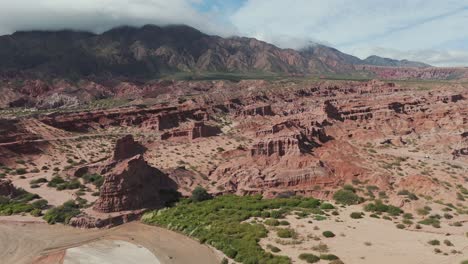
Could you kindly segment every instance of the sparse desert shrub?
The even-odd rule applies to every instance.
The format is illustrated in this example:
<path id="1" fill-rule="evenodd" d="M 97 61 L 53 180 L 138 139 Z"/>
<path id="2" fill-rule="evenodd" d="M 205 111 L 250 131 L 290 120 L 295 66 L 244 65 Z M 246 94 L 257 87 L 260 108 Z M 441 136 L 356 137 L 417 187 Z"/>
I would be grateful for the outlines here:
<path id="1" fill-rule="evenodd" d="M 278 220 L 274 219 L 268 219 L 264 221 L 265 224 L 271 226 L 276 226 L 280 225 L 280 222 Z"/>
<path id="2" fill-rule="evenodd" d="M 332 254 L 322 254 L 321 256 L 320 254 L 320 259 L 325 260 L 335 260 L 339 259 L 336 255 Z"/>
<path id="3" fill-rule="evenodd" d="M 322 253 L 325 253 L 329 251 L 329 248 L 327 244 L 321 242 L 317 245 L 312 247 L 312 250 Z"/>
<path id="4" fill-rule="evenodd" d="M 419 221 L 420 224 L 427 225 L 431 225 L 436 228 L 440 228 L 440 221 L 436 218 L 432 217 L 428 217 L 430 218 L 427 218 L 421 221 Z"/>
<path id="5" fill-rule="evenodd" d="M 286 226 L 290 225 L 290 223 L 288 221 L 284 220 L 283 220 L 279 222 L 279 225 Z"/>
<path id="6" fill-rule="evenodd" d="M 30 184 L 36 184 L 48 182 L 49 181 L 45 178 L 37 178 L 39 179 L 32 180 L 31 179 Z"/>
<path id="7" fill-rule="evenodd" d="M 321 234 L 325 237 L 330 238 L 335 237 L 335 234 L 333 232 L 329 231 L 325 231 Z"/>
<path id="8" fill-rule="evenodd" d="M 406 226 L 403 224 L 398 224 L 395 226 L 399 229 L 404 229 Z"/>
<path id="9" fill-rule="evenodd" d="M 294 230 L 290 229 L 282 229 L 282 228 L 277 230 L 277 236 L 281 238 L 292 238 L 296 236 L 297 236 Z"/>
<path id="10" fill-rule="evenodd" d="M 39 199 L 41 200 L 37 200 L 33 202 L 32 203 L 33 208 L 38 209 L 45 209 L 48 205 L 48 201 L 44 199 Z"/>
<path id="11" fill-rule="evenodd" d="M 374 203 L 370 203 L 365 206 L 364 209 L 364 210 L 372 212 L 376 212 L 381 213 L 385 212 L 393 216 L 395 216 L 399 215 L 404 212 L 399 208 L 391 205 L 382 204 L 384 203 L 380 200 L 376 200 Z"/>
<path id="12" fill-rule="evenodd" d="M 404 215 L 403 213 L 403 218 L 406 219 L 413 219 L 413 215 L 410 213 L 405 213 Z"/>
<path id="13" fill-rule="evenodd" d="M 23 175 L 27 173 L 27 170 L 24 168 L 19 168 L 15 170 L 15 173 L 18 175 Z"/>
<path id="14" fill-rule="evenodd" d="M 85 183 L 91 183 L 94 185 L 98 188 L 100 188 L 102 185 L 104 181 L 104 177 L 98 174 L 86 174 L 82 176 L 82 177 Z"/>
<path id="15" fill-rule="evenodd" d="M 359 219 L 363 218 L 363 215 L 365 215 L 361 212 L 352 212 L 350 215 L 351 218 L 354 219 Z"/>
<path id="16" fill-rule="evenodd" d="M 228 264 L 229 262 L 227 258 L 223 258 L 221 262 L 221 264 Z"/>
<path id="17" fill-rule="evenodd" d="M 339 260 L 334 260 L 328 263 L 331 264 L 344 264 L 344 262 L 338 259 Z"/>
<path id="18" fill-rule="evenodd" d="M 33 209 L 30 213 L 31 215 L 35 217 L 39 217 L 42 216 L 42 211 L 39 209 Z"/>
<path id="19" fill-rule="evenodd" d="M 431 240 L 427 242 L 429 243 L 428 244 L 433 246 L 440 245 L 440 241 L 438 240 Z"/>
<path id="20" fill-rule="evenodd" d="M 445 219 L 452 219 L 453 217 L 451 214 L 445 213 L 444 216 Z"/>
<path id="21" fill-rule="evenodd" d="M 335 209 L 335 208 L 332 204 L 328 203 L 323 203 L 320 205 L 320 209 L 324 210 L 328 210 Z"/>
<path id="22" fill-rule="evenodd" d="M 444 240 L 444 244 L 447 246 L 452 247 L 450 246 L 454 246 L 452 242 L 448 240 Z"/>
<path id="23" fill-rule="evenodd" d="M 320 257 L 317 256 L 313 254 L 308 253 L 304 253 L 299 255 L 299 259 L 306 261 L 308 263 L 315 263 L 319 261 L 320 261 Z"/>
<path id="24" fill-rule="evenodd" d="M 54 176 L 49 182 L 47 185 L 49 187 L 57 187 L 57 185 L 64 183 L 65 183 L 65 181 L 62 177 L 58 176 Z"/>
<path id="25" fill-rule="evenodd" d="M 280 252 L 281 250 L 277 247 L 270 244 L 268 244 L 267 246 L 267 250 L 268 249 L 273 252 L 276 253 Z"/>

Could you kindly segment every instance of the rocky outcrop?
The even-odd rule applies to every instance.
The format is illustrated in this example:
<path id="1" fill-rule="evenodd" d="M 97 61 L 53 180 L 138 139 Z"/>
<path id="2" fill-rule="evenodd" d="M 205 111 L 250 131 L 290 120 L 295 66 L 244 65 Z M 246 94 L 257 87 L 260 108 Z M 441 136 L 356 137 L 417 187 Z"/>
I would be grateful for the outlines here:
<path id="1" fill-rule="evenodd" d="M 71 219 L 70 220 L 69 225 L 79 228 L 88 228 L 86 229 L 95 228 L 109 228 L 124 224 L 129 222 L 138 220 L 143 214 L 146 210 L 133 210 L 135 211 L 121 213 L 101 218 L 88 215 L 84 214 L 79 215 Z"/>
<path id="2" fill-rule="evenodd" d="M 133 157 L 119 162 L 112 166 L 114 166 L 104 177 L 104 182 L 100 189 L 100 195 L 93 208 L 96 211 L 106 213 L 140 209 L 143 208 L 153 208 L 164 205 L 164 201 L 161 197 L 160 191 L 164 189 L 170 189 L 170 180 L 159 170 L 148 165 L 141 154 Z"/>
<path id="3" fill-rule="evenodd" d="M 113 160 L 116 161 L 121 161 L 132 157 L 138 155 L 143 154 L 146 150 L 146 148 L 134 140 L 132 136 L 128 135 L 124 137 L 117 140 L 116 145 L 114 151 Z"/>
<path id="4" fill-rule="evenodd" d="M 257 116 L 255 115 L 264 116 L 270 116 L 274 115 L 273 111 L 272 110 L 271 105 L 253 105 L 251 106 L 247 106 L 237 112 L 237 116 L 243 116 L 241 117 L 250 116 Z"/>
<path id="5" fill-rule="evenodd" d="M 193 140 L 199 138 L 215 136 L 220 133 L 219 128 L 212 126 L 206 125 L 202 120 L 197 122 L 190 122 L 187 126 L 171 130 L 166 132 L 161 135 L 161 140 L 177 140 L 179 139 L 183 140 L 185 139 L 189 140 Z"/>
<path id="6" fill-rule="evenodd" d="M 101 171 L 104 175 L 104 181 L 100 189 L 100 195 L 93 208 L 97 212 L 107 213 L 158 207 L 164 205 L 167 198 L 162 194 L 166 191 L 176 190 L 177 185 L 158 169 L 150 166 L 144 159 L 143 153 L 146 149 L 134 140 L 132 136 L 125 136 L 117 141 L 114 157 L 104 165 Z"/>

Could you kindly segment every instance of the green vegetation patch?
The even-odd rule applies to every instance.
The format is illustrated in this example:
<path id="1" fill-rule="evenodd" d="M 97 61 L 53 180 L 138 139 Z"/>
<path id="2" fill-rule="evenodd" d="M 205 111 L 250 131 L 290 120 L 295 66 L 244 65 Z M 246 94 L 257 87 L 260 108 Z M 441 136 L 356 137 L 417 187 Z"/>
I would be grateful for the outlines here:
<path id="1" fill-rule="evenodd" d="M 18 193 L 15 197 L 9 198 L 4 196 L 0 196 L 0 215 L 11 215 L 31 212 L 41 206 L 31 204 L 30 202 L 39 198 L 41 198 L 37 194 L 33 194 L 26 191 L 22 189 L 18 189 Z"/>
<path id="2" fill-rule="evenodd" d="M 143 216 L 142 221 L 146 223 L 160 226 L 177 231 L 197 239 L 201 242 L 211 245 L 221 251 L 229 257 L 240 263 L 277 264 L 292 263 L 288 257 L 275 255 L 264 250 L 258 243 L 261 239 L 267 236 L 268 231 L 262 223 L 245 221 L 253 217 L 269 218 L 272 212 L 278 211 L 282 214 L 296 210 L 306 210 L 320 207 L 320 201 L 312 198 L 291 197 L 287 198 L 264 199 L 260 196 L 240 196 L 227 195 L 200 202 L 194 202 L 190 199 L 181 200 L 175 207 L 148 213 Z"/>
<path id="3" fill-rule="evenodd" d="M 361 203 L 363 200 L 363 198 L 358 196 L 355 192 L 355 190 L 348 187 L 349 188 L 345 188 L 338 191 L 334 194 L 333 199 L 338 203 L 346 205 L 352 205 Z"/>
<path id="4" fill-rule="evenodd" d="M 62 205 L 51 209 L 46 212 L 43 218 L 45 220 L 50 224 L 61 223 L 63 223 L 68 224 L 71 218 L 72 218 L 80 213 L 79 206 L 75 201 L 67 201 Z"/>

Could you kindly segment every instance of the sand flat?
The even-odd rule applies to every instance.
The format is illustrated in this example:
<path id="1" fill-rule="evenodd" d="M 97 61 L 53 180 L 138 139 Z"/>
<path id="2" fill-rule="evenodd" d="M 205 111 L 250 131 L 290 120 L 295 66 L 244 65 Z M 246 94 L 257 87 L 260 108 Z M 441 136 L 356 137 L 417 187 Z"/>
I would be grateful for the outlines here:
<path id="1" fill-rule="evenodd" d="M 102 240 L 82 245 L 78 247 L 67 249 L 64 260 L 64 264 L 126 264 L 130 263 L 155 264 L 160 264 L 160 262 L 153 253 L 151 253 L 147 248 L 124 241 L 116 240 Z"/>

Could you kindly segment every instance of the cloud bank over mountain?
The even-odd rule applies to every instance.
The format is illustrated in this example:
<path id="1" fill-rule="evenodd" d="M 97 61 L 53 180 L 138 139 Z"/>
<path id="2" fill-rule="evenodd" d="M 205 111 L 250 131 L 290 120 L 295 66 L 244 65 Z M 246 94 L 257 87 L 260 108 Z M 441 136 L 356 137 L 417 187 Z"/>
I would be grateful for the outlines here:
<path id="1" fill-rule="evenodd" d="M 120 25 L 131 25 L 138 26 L 146 24 L 166 25 L 171 24 L 186 24 L 197 28 L 207 33 L 220 35 L 224 37 L 234 35 L 253 37 L 270 42 L 284 48 L 300 48 L 316 42 L 326 44 L 362 58 L 375 54 L 400 59 L 417 60 L 440 66 L 457 66 L 468 65 L 468 35 L 464 34 L 468 19 L 468 3 L 464 0 L 392 0 L 357 0 L 352 2 L 345 0 L 294 0 L 290 1 L 278 0 L 101 0 L 84 0 L 71 2 L 67 0 L 18 0 L 13 2 L 3 3 L 0 12 L 0 34 L 8 34 L 18 30 L 26 30 L 41 29 L 46 30 L 71 29 L 101 32 Z"/>

